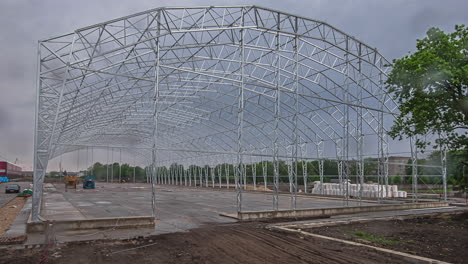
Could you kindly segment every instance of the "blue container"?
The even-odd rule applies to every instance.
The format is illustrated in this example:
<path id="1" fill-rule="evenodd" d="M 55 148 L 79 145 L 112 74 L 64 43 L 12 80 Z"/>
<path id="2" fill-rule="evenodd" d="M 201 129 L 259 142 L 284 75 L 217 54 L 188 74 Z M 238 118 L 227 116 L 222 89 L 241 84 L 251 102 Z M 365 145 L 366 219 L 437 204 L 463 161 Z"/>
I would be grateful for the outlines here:
<path id="1" fill-rule="evenodd" d="M 91 175 L 90 176 L 86 176 L 83 183 L 83 188 L 86 189 L 94 189 L 95 187 L 95 177 Z"/>

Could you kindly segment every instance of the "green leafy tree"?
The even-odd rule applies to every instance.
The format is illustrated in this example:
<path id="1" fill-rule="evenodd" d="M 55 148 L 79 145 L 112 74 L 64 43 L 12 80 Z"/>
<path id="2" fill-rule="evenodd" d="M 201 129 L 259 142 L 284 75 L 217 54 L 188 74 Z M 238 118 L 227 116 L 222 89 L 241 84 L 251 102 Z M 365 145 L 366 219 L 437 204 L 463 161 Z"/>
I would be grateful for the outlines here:
<path id="1" fill-rule="evenodd" d="M 393 60 L 393 68 L 386 82 L 388 90 L 394 93 L 395 97 L 399 104 L 400 113 L 397 117 L 390 133 L 391 137 L 402 139 L 403 136 L 411 136 L 431 134 L 440 135 L 446 135 L 446 140 L 437 140 L 434 145 L 446 144 L 451 149 L 464 149 L 468 144 L 468 28 L 463 25 L 455 26 L 455 31 L 451 33 L 446 33 L 437 28 L 428 29 L 426 38 L 418 40 L 416 45 L 417 51 L 400 59 Z M 419 147 L 425 148 L 432 143 L 419 139 L 417 143 Z"/>
<path id="2" fill-rule="evenodd" d="M 454 184 L 459 185 L 462 189 L 468 186 L 468 173 L 465 171 L 468 167 L 468 149 L 463 150 L 459 150 L 451 151 L 447 152 L 447 182 Z M 433 165 L 440 165 L 441 161 L 440 156 L 440 151 L 433 151 L 427 158 L 432 161 Z"/>

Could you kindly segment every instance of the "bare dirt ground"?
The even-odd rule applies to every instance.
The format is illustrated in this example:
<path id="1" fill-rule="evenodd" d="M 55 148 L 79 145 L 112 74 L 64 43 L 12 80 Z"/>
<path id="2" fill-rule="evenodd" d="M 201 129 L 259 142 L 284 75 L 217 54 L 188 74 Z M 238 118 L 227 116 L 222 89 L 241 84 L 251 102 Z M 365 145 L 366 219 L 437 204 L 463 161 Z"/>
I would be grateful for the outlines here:
<path id="1" fill-rule="evenodd" d="M 7 204 L 0 208 L 0 236 L 2 236 L 7 229 L 8 231 L 8 229 L 15 219 L 23 207 L 27 199 L 28 198 L 20 197 L 15 197 L 7 203 Z"/>
<path id="2" fill-rule="evenodd" d="M 251 223 L 245 224 L 228 224 L 208 226 L 196 229 L 183 233 L 175 233 L 159 235 L 148 238 L 135 239 L 123 241 L 98 241 L 74 243 L 52 247 L 47 250 L 41 249 L 4 249 L 0 255 L 0 263 L 65 263 L 69 264 L 88 263 L 198 263 L 408 263 L 398 257 L 381 253 L 373 250 L 309 237 L 302 237 L 296 234 L 271 231 L 265 228 L 265 224 Z"/>
<path id="3" fill-rule="evenodd" d="M 390 249 L 439 260 L 454 263 L 468 263 L 468 250 L 466 250 L 468 243 L 468 210 L 460 214 L 441 214 L 430 217 L 421 217 L 403 220 L 377 221 L 362 223 L 358 223 L 328 227 L 313 228 L 306 231 L 316 234 L 343 239 Z"/>

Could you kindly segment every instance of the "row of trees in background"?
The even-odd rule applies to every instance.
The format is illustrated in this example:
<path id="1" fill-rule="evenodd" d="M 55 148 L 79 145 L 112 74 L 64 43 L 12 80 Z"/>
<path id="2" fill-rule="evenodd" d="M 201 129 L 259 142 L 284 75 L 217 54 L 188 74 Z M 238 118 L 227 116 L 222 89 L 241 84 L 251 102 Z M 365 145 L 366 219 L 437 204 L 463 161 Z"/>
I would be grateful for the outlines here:
<path id="1" fill-rule="evenodd" d="M 87 169 L 88 170 L 79 171 L 79 174 L 86 176 L 93 175 L 97 181 L 110 181 L 117 182 L 121 179 L 126 182 L 133 182 L 134 176 L 136 182 L 146 182 L 146 176 L 145 169 L 138 166 L 130 166 L 129 164 L 125 163 L 120 164 L 117 162 L 110 164 L 104 164 L 97 162 Z M 63 177 L 62 173 L 56 171 L 52 171 L 49 173 L 49 177 Z"/>
<path id="2" fill-rule="evenodd" d="M 145 168 L 137 166 L 131 166 L 126 163 L 121 164 L 117 163 L 109 164 L 104 164 L 97 162 L 86 170 L 80 171 L 83 176 L 94 175 L 97 181 L 108 181 L 118 182 L 120 179 L 126 182 L 133 182 L 134 178 L 136 182 L 146 182 L 147 178 Z M 441 168 L 439 167 L 441 163 L 440 152 L 434 151 L 425 159 L 418 159 L 418 183 L 433 184 L 441 184 Z M 448 152 L 447 159 L 447 182 L 453 185 L 468 186 L 468 177 L 464 177 L 462 160 L 463 161 L 466 155 L 463 150 Z M 319 161 L 300 161 L 297 165 L 298 184 L 303 185 L 303 169 L 305 164 L 307 172 L 307 179 L 309 183 L 319 180 Z M 364 172 L 365 182 L 378 182 L 378 160 L 373 158 L 366 158 L 364 161 Z M 412 169 L 411 160 L 409 159 L 402 174 L 389 175 L 389 184 L 412 184 Z M 338 179 L 338 165 L 336 160 L 324 160 L 324 182 L 329 182 L 333 179 Z M 215 180 L 217 181 L 220 166 L 224 180 L 227 165 L 230 178 L 234 183 L 234 165 L 230 164 L 220 164 L 215 167 Z M 286 161 L 280 159 L 279 166 L 280 182 L 289 183 L 289 169 Z M 349 175 L 351 182 L 357 182 L 358 169 L 357 160 L 348 161 Z M 263 183 L 263 165 L 261 161 L 255 164 L 257 180 L 258 183 Z M 247 183 L 253 183 L 253 167 L 251 163 L 246 164 Z M 272 161 L 266 161 L 268 181 L 272 183 L 273 167 Z M 190 165 L 193 175 L 198 175 L 201 167 L 203 170 L 203 177 L 205 177 L 205 166 Z M 178 167 L 183 170 L 187 169 L 185 166 L 175 163 L 170 166 L 173 170 Z M 55 171 L 51 171 L 48 177 L 61 177 L 60 173 Z M 399 166 L 395 164 L 389 164 L 389 166 Z M 170 168 L 164 167 L 163 170 L 167 170 Z M 295 162 L 291 164 L 295 167 Z"/>
<path id="3" fill-rule="evenodd" d="M 97 162 L 86 171 L 83 172 L 87 175 L 94 175 L 97 181 L 109 181 L 118 182 L 120 178 L 122 181 L 129 182 L 133 182 L 134 177 L 136 182 L 146 182 L 146 176 L 145 169 L 138 166 L 131 166 L 126 163 L 120 164 L 117 162 L 110 164 L 102 164 Z"/>
<path id="4" fill-rule="evenodd" d="M 468 155 L 468 150 L 456 150 L 447 152 L 447 184 L 458 185 L 463 189 L 468 186 L 468 175 L 466 172 L 467 167 L 464 163 Z M 440 151 L 434 151 L 425 159 L 418 160 L 418 165 L 423 165 L 420 167 L 418 167 L 418 174 L 423 176 L 419 177 L 421 178 L 421 183 L 436 184 L 440 183 L 440 177 L 433 177 L 441 175 L 441 169 L 436 167 L 423 167 L 424 165 L 435 166 L 440 166 L 441 162 Z M 406 174 L 411 174 L 412 166 L 407 166 L 406 170 Z"/>
<path id="5" fill-rule="evenodd" d="M 440 152 L 435 151 L 425 159 L 418 159 L 418 183 L 423 184 L 442 184 L 441 171 L 441 163 Z M 450 151 L 447 156 L 448 161 L 447 166 L 447 182 L 453 185 L 468 186 L 468 180 L 463 173 L 463 165 L 460 161 L 467 155 L 462 151 Z M 319 180 L 319 161 L 300 161 L 297 165 L 298 184 L 303 185 L 303 169 L 305 164 L 307 172 L 307 179 L 309 183 Z M 364 178 L 365 182 L 378 182 L 378 160 L 373 158 L 366 158 L 364 161 Z M 409 160 L 401 174 L 389 175 L 389 184 L 411 184 L 413 180 L 412 171 L 411 159 L 407 159 Z M 333 179 L 338 179 L 338 165 L 336 160 L 324 160 L 324 182 L 329 182 Z M 247 183 L 253 183 L 253 169 L 255 166 L 257 182 L 263 183 L 263 166 L 262 162 L 257 162 L 253 167 L 251 163 L 246 164 Z M 289 168 L 285 161 L 279 160 L 279 168 L 280 182 L 285 183 L 289 183 Z M 231 180 L 234 180 L 234 164 L 221 164 L 214 167 L 215 171 L 215 181 L 217 181 L 220 166 L 224 178 L 226 174 L 226 166 L 228 166 L 229 175 Z M 358 166 L 356 160 L 348 161 L 349 177 L 352 183 L 357 182 L 357 170 Z M 266 161 L 268 181 L 272 183 L 273 167 L 272 161 Z M 192 173 L 198 175 L 200 167 L 204 170 L 207 166 L 201 166 L 191 165 Z M 179 166 L 181 170 L 187 169 L 182 165 L 175 163 L 169 167 L 175 171 Z M 167 172 L 169 168 L 164 167 L 163 171 Z M 400 166 L 396 164 L 389 164 L 389 166 Z M 202 171 L 204 178 L 206 171 Z M 295 166 L 294 162 L 291 166 Z M 211 177 L 211 173 L 207 176 Z"/>

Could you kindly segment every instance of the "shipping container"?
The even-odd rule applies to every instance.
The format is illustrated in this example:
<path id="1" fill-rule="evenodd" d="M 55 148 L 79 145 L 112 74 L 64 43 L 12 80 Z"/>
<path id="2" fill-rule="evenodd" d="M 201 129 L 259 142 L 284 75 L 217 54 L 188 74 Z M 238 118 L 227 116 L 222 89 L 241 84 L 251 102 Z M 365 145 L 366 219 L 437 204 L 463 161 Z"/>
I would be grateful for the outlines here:
<path id="1" fill-rule="evenodd" d="M 0 177 L 8 177 L 21 176 L 22 169 L 20 167 L 5 161 L 0 161 Z"/>

